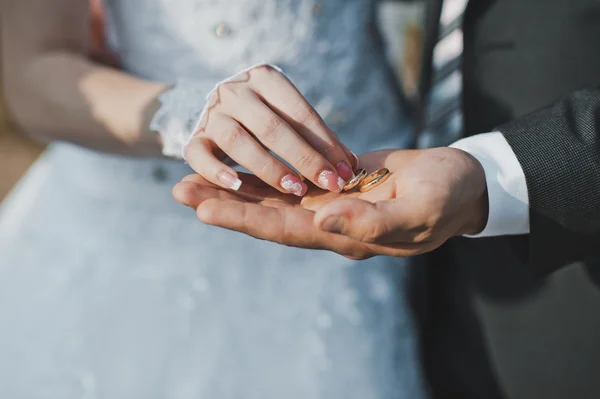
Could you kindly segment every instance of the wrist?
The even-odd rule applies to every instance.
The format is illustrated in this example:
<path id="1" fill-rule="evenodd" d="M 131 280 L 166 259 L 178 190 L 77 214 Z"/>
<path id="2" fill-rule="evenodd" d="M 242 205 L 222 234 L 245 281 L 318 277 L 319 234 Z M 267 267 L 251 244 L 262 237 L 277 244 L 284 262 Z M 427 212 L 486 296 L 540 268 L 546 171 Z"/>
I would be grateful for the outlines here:
<path id="1" fill-rule="evenodd" d="M 485 171 L 483 165 L 471 154 L 460 149 L 468 165 L 464 181 L 465 189 L 468 193 L 467 200 L 462 207 L 462 212 L 464 223 L 459 235 L 476 235 L 483 231 L 487 225 L 489 212 L 489 201 Z"/>
<path id="2" fill-rule="evenodd" d="M 153 120 L 161 107 L 161 103 L 159 98 L 161 94 L 170 89 L 170 87 L 166 85 L 162 84 L 156 86 L 156 89 L 152 96 L 152 99 L 143 107 L 141 112 L 142 116 L 141 126 L 143 135 L 150 146 L 157 148 L 159 152 L 162 152 L 163 146 L 163 141 L 159 131 L 156 130 L 151 127 Z"/>

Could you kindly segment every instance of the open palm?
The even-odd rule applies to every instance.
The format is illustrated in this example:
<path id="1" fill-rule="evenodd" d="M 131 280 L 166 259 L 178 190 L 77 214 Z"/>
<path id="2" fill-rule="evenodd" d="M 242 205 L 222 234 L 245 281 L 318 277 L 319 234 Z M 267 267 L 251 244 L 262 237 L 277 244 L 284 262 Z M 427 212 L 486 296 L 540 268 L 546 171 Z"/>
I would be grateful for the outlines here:
<path id="1" fill-rule="evenodd" d="M 330 250 L 351 258 L 362 259 L 376 255 L 408 256 L 428 251 L 438 246 L 451 236 L 460 233 L 461 226 L 441 214 L 441 209 L 449 208 L 444 202 L 450 193 L 446 187 L 456 175 L 452 157 L 454 150 L 447 154 L 446 149 L 425 151 L 389 150 L 365 154 L 360 157 L 360 167 L 370 172 L 387 167 L 392 174 L 384 183 L 368 192 L 331 193 L 312 186 L 303 198 L 284 194 L 271 188 L 254 176 L 240 173 L 240 178 L 244 183 L 239 191 L 233 192 L 217 187 L 197 175 L 189 175 L 173 189 L 175 198 L 180 202 L 197 210 L 197 217 L 205 223 L 245 233 L 254 237 L 296 247 Z M 360 232 L 347 234 L 332 233 L 324 230 L 319 216 L 327 208 L 338 208 L 340 212 L 355 213 L 351 216 L 358 221 L 364 215 L 364 222 Z M 391 204 L 398 206 L 397 200 L 402 202 L 403 219 L 393 225 L 387 222 L 385 214 Z M 430 234 L 432 228 L 445 231 L 438 238 Z M 378 223 L 371 223 L 373 213 L 381 212 Z"/>

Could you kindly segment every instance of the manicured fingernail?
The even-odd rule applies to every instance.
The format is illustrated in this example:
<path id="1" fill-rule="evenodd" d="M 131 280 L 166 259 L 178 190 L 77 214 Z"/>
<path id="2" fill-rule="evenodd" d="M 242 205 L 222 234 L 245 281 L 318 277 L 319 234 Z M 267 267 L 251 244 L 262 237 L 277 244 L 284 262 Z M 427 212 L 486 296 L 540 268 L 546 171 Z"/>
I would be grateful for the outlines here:
<path id="1" fill-rule="evenodd" d="M 351 180 L 354 176 L 353 169 L 344 162 L 341 162 L 336 165 L 336 170 L 340 177 L 341 177 L 346 181 L 347 181 Z"/>
<path id="2" fill-rule="evenodd" d="M 341 192 L 346 182 L 336 173 L 330 170 L 326 169 L 321 172 L 318 177 L 317 181 L 321 187 L 334 192 Z"/>
<path id="3" fill-rule="evenodd" d="M 359 165 L 359 159 L 357 155 L 352 152 L 350 152 L 353 157 L 353 165 L 354 169 L 357 169 Z"/>
<path id="4" fill-rule="evenodd" d="M 342 231 L 342 227 L 343 221 L 341 217 L 339 216 L 328 216 L 321 224 L 321 229 L 328 232 L 335 233 L 341 233 Z"/>
<path id="5" fill-rule="evenodd" d="M 220 183 L 224 186 L 235 191 L 239 190 L 242 184 L 242 181 L 240 180 L 235 176 L 230 173 L 225 171 L 222 171 L 218 173 L 217 177 Z"/>
<path id="6" fill-rule="evenodd" d="M 308 189 L 308 186 L 299 179 L 296 175 L 288 174 L 281 179 L 281 187 L 285 190 L 295 195 L 300 197 L 304 195 Z"/>

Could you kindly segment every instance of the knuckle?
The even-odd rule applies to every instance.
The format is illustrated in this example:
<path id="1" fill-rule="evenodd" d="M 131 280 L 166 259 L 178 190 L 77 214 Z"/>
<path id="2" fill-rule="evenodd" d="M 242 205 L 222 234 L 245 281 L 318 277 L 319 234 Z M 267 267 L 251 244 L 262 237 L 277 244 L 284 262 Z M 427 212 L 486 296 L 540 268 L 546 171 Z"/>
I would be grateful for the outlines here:
<path id="1" fill-rule="evenodd" d="M 340 148 L 337 147 L 334 143 L 330 142 L 326 142 L 321 146 L 320 151 L 323 155 L 329 158 L 329 157 L 334 156 L 343 155 L 343 153 Z"/>
<path id="2" fill-rule="evenodd" d="M 186 159 L 191 156 L 195 156 L 204 152 L 209 151 L 210 147 L 208 141 L 210 140 L 198 134 L 191 139 L 187 144 L 184 149 Z"/>
<path id="3" fill-rule="evenodd" d="M 193 132 L 194 136 L 198 136 L 206 133 L 206 129 L 208 124 L 209 118 L 209 112 L 205 112 L 203 111 L 195 131 Z"/>
<path id="4" fill-rule="evenodd" d="M 280 243 L 286 244 L 294 242 L 295 236 L 295 231 L 291 225 L 289 220 L 281 210 L 277 210 L 277 216 L 279 220 L 280 231 L 278 235 L 279 235 L 280 239 Z"/>
<path id="5" fill-rule="evenodd" d="M 278 73 L 278 71 L 270 65 L 266 64 L 262 64 L 252 68 L 251 72 L 257 76 L 257 77 L 264 78 L 268 78 Z"/>
<path id="6" fill-rule="evenodd" d="M 310 104 L 306 103 L 306 104 L 301 105 L 298 109 L 295 114 L 295 118 L 298 123 L 305 125 L 309 125 L 314 123 L 320 120 L 320 116 L 318 113 Z"/>
<path id="7" fill-rule="evenodd" d="M 237 97 L 238 95 L 238 85 L 236 85 L 232 82 L 222 82 L 224 83 L 220 83 L 217 87 L 217 91 L 220 97 L 224 99 L 228 98 Z"/>
<path id="8" fill-rule="evenodd" d="M 272 157 L 268 157 L 264 162 L 262 162 L 258 168 L 258 173 L 256 173 L 260 176 L 269 176 L 273 174 L 273 172 L 279 170 L 278 166 L 279 166 L 277 162 Z"/>
<path id="9" fill-rule="evenodd" d="M 255 70 L 265 72 L 270 72 L 274 70 L 274 69 L 271 65 L 267 64 L 262 64 L 254 67 L 253 70 Z"/>
<path id="10" fill-rule="evenodd" d="M 243 207 L 241 211 L 241 215 L 239 215 L 239 219 L 241 220 L 241 225 L 244 226 L 253 226 L 253 221 L 251 213 L 250 213 L 246 207 Z"/>
<path id="11" fill-rule="evenodd" d="M 245 132 L 242 128 L 238 126 L 229 130 L 225 133 L 220 135 L 219 141 L 220 145 L 223 149 L 232 150 L 239 147 L 243 139 Z"/>
<path id="12" fill-rule="evenodd" d="M 289 223 L 285 217 L 282 217 L 281 220 L 282 220 L 282 224 L 281 231 L 279 235 L 280 239 L 280 243 L 284 244 L 288 244 L 294 242 L 295 236 L 294 231 L 290 228 Z"/>
<path id="13" fill-rule="evenodd" d="M 309 168 L 317 159 L 317 153 L 313 151 L 308 151 L 308 152 L 301 154 L 297 160 L 296 165 L 295 165 L 298 169 L 303 170 L 305 170 Z M 318 175 L 314 175 L 314 179 L 318 179 Z M 320 173 L 320 171 L 316 173 Z"/>
<path id="14" fill-rule="evenodd" d="M 280 130 L 281 125 L 282 127 L 282 120 L 278 116 L 273 115 L 265 119 L 263 130 L 260 137 L 271 142 L 277 140 Z"/>

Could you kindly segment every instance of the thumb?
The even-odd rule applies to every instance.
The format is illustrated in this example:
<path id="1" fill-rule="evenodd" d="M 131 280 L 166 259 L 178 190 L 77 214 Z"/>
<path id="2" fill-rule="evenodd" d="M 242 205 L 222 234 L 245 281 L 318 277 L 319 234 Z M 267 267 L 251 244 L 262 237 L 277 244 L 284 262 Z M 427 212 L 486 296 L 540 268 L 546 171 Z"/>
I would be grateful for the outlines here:
<path id="1" fill-rule="evenodd" d="M 316 226 L 325 231 L 345 235 L 363 242 L 376 243 L 382 243 L 398 241 L 398 237 L 391 237 L 406 224 L 404 201 L 398 199 L 389 200 L 373 203 L 358 199 L 339 199 L 325 205 L 316 212 L 314 222 Z"/>

